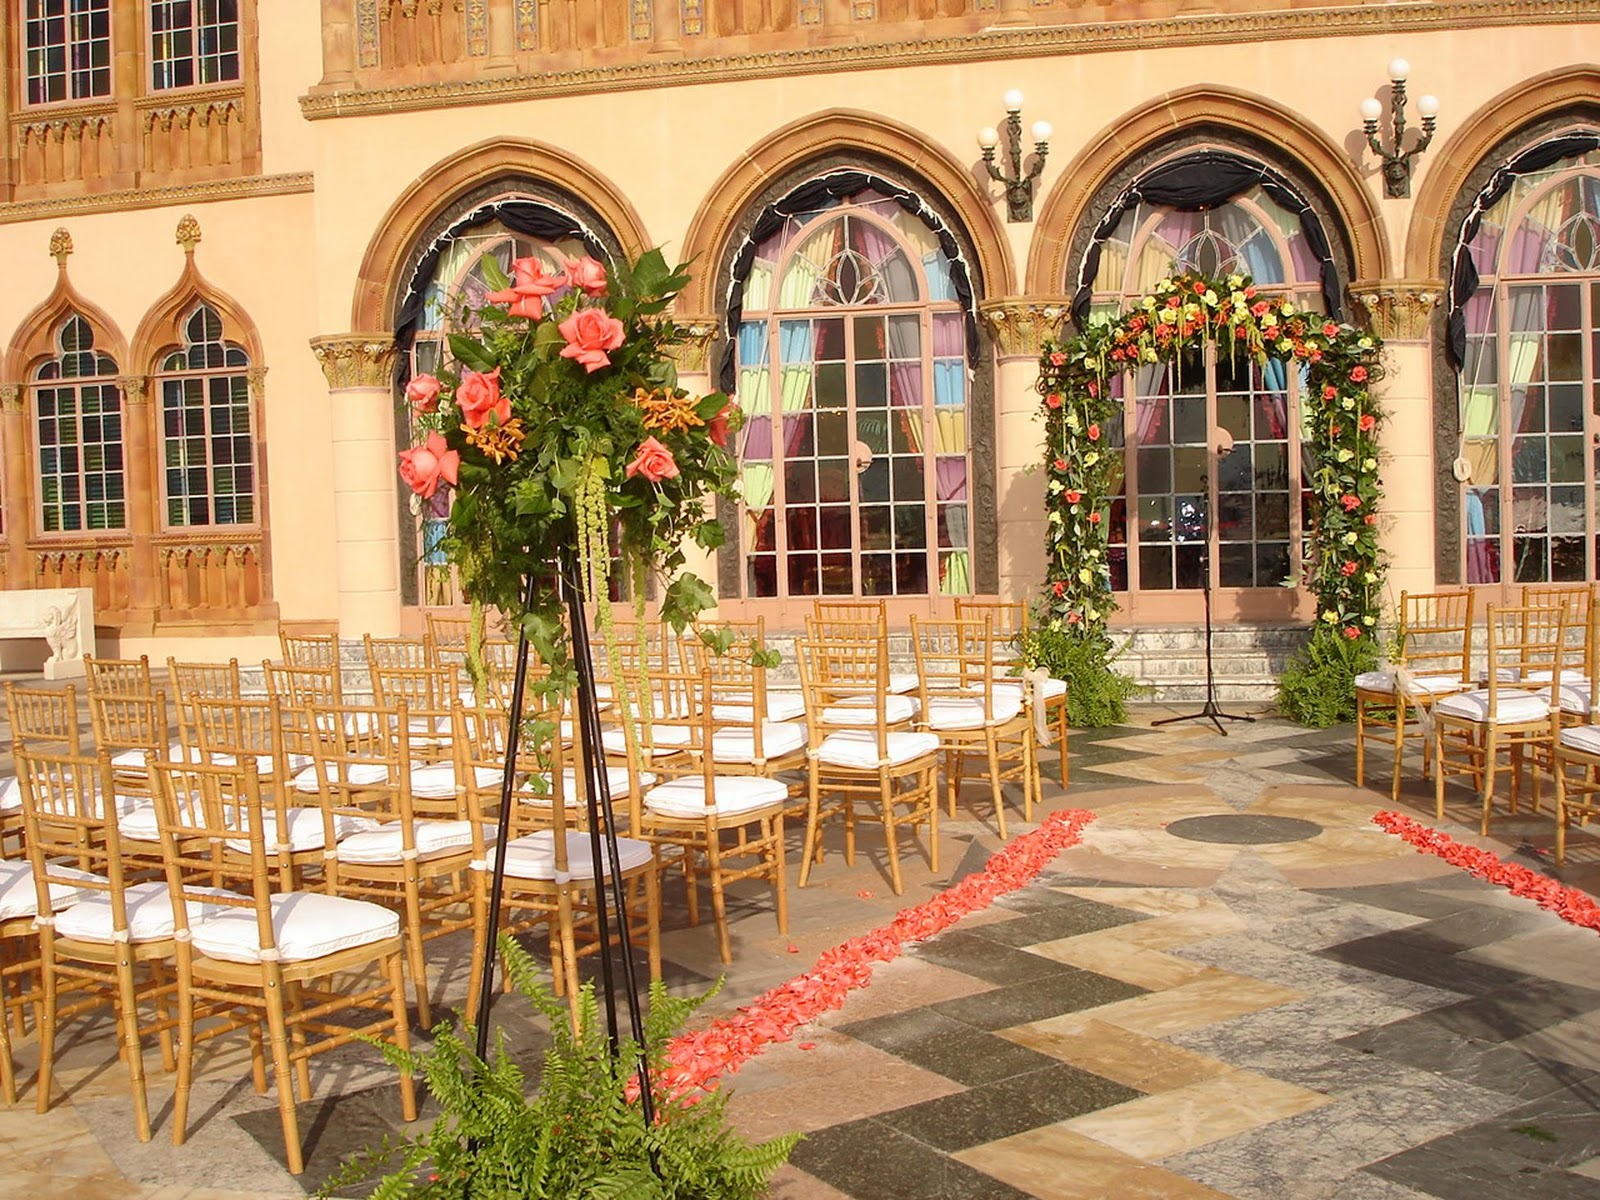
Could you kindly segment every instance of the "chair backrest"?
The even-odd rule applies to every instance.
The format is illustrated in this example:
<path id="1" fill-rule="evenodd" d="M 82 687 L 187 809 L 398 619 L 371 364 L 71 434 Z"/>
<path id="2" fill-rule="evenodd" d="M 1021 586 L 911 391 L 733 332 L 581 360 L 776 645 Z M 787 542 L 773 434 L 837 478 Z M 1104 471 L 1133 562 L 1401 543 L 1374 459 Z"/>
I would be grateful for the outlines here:
<path id="1" fill-rule="evenodd" d="M 820 620 L 875 621 L 881 618 L 887 620 L 887 607 L 884 599 L 841 598 L 835 599 L 823 597 L 813 598 L 812 615 Z"/>
<path id="2" fill-rule="evenodd" d="M 117 792 L 108 753 L 102 751 L 93 755 L 52 753 L 32 747 L 17 747 L 16 764 L 22 800 L 25 840 L 37 890 L 40 931 L 54 925 L 54 914 L 87 892 L 106 897 L 111 909 L 113 934 L 126 931 L 124 860 L 113 798 Z"/>
<path id="3" fill-rule="evenodd" d="M 981 620 L 987 617 L 991 622 L 994 636 L 1004 642 L 1011 642 L 1030 628 L 1028 606 L 1026 602 L 1020 601 L 1015 602 L 957 597 L 954 602 L 956 618 L 962 620 Z"/>
<path id="4" fill-rule="evenodd" d="M 97 749 L 114 755 L 129 750 L 159 751 L 164 757 L 173 739 L 165 691 L 156 691 L 148 695 L 129 695 L 107 694 L 89 697 L 89 708 Z"/>
<path id="5" fill-rule="evenodd" d="M 534 711 L 527 714 L 519 741 L 517 777 L 509 813 L 501 810 L 508 724 L 504 713 L 493 709 L 458 706 L 454 711 L 453 745 L 457 780 L 461 780 L 466 816 L 481 828 L 488 820 L 499 824 L 500 836 L 512 839 L 542 830 L 554 830 L 558 870 L 565 870 L 565 830 L 572 824 L 581 824 L 581 792 L 577 778 L 567 779 L 579 756 L 561 738 L 561 713 L 553 711 Z"/>
<path id="6" fill-rule="evenodd" d="M 889 681 L 888 643 L 880 637 L 849 639 L 835 636 L 826 640 L 807 638 L 796 641 L 796 654 L 804 697 L 809 743 L 814 751 L 829 734 L 845 727 L 873 731 L 880 758 L 887 757 Z M 835 709 L 853 709 L 868 715 L 841 723 Z"/>
<path id="7" fill-rule="evenodd" d="M 1475 593 L 1468 589 L 1427 593 L 1401 593 L 1397 634 L 1400 662 L 1414 674 L 1446 675 L 1467 682 L 1471 680 L 1471 659 L 1474 624 Z"/>
<path id="8" fill-rule="evenodd" d="M 1568 583 L 1564 584 L 1524 584 L 1521 604 L 1527 607 L 1565 606 L 1569 611 L 1567 651 L 1565 657 L 1565 667 L 1572 675 L 1587 674 L 1593 651 L 1587 632 L 1590 624 L 1590 612 L 1593 607 L 1595 585 L 1591 583 Z"/>
<path id="9" fill-rule="evenodd" d="M 340 647 L 338 634 L 310 634 L 292 635 L 280 630 L 279 639 L 284 664 L 293 667 L 310 667 L 337 668 L 340 661 Z"/>
<path id="10" fill-rule="evenodd" d="M 7 682 L 5 690 L 8 719 L 14 750 L 31 746 L 44 751 L 74 755 L 82 753 L 76 686 L 59 689 L 28 688 Z"/>
<path id="11" fill-rule="evenodd" d="M 869 613 L 863 610 L 852 615 L 847 614 L 845 605 L 827 605 L 824 613 L 813 612 L 805 615 L 806 639 L 814 641 L 881 639 L 886 642 L 888 629 L 886 612 L 881 608 Z"/>
<path id="12" fill-rule="evenodd" d="M 337 704 L 312 707 L 303 711 L 300 723 L 311 731 L 314 763 L 329 846 L 334 845 L 334 821 L 340 817 L 368 817 L 381 821 L 403 821 L 406 826 L 406 844 L 411 844 L 410 823 L 414 815 L 410 787 L 411 741 L 407 706 L 402 702 L 393 707 Z"/>
<path id="13" fill-rule="evenodd" d="M 994 677 L 993 624 L 987 616 L 980 620 L 926 620 L 911 614 L 910 622 L 920 688 L 925 706 L 929 692 L 955 692 L 983 701 L 986 714 L 992 710 Z"/>
<path id="14" fill-rule="evenodd" d="M 388 668 L 424 668 L 433 664 L 435 654 L 431 641 L 426 635 L 419 638 L 397 637 L 377 638 L 367 633 L 363 639 L 366 657 L 369 669 Z"/>
<path id="15" fill-rule="evenodd" d="M 1559 695 L 1565 655 L 1566 633 L 1570 619 L 1567 607 L 1546 605 L 1520 606 L 1491 604 L 1486 607 L 1487 679 L 1490 714 L 1495 713 L 1501 692 L 1549 686 L 1553 695 Z"/>
<path id="16" fill-rule="evenodd" d="M 85 682 L 88 695 L 92 698 L 104 696 L 149 696 L 154 689 L 148 656 L 142 656 L 137 659 L 109 659 L 85 655 Z"/>
<path id="17" fill-rule="evenodd" d="M 464 654 L 470 638 L 471 626 L 471 616 L 441 613 L 430 609 L 425 612 L 427 634 L 436 655 L 450 654 L 457 658 Z"/>
<path id="18" fill-rule="evenodd" d="M 237 658 L 224 663 L 182 662 L 170 657 L 167 661 L 168 685 L 173 691 L 181 739 L 187 744 L 194 744 L 194 736 L 190 721 L 192 700 L 199 698 L 226 698 L 239 699 L 242 695 L 242 684 Z"/>
<path id="19" fill-rule="evenodd" d="M 268 661 L 263 663 L 263 673 L 268 695 L 291 707 L 304 707 L 310 705 L 335 705 L 343 702 L 341 670 L 337 662 L 325 666 L 278 664 Z"/>

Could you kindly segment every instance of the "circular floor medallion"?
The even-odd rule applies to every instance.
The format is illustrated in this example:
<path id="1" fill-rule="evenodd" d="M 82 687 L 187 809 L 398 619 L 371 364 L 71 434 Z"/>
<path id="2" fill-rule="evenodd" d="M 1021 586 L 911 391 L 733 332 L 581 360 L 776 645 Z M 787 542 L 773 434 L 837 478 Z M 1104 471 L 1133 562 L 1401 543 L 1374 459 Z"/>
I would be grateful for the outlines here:
<path id="1" fill-rule="evenodd" d="M 1312 838 L 1323 832 L 1323 827 L 1313 821 L 1287 817 L 1257 814 L 1234 814 L 1230 813 L 1192 817 L 1172 822 L 1166 828 L 1168 834 L 1191 841 L 1222 844 L 1249 845 L 1292 842 Z"/>

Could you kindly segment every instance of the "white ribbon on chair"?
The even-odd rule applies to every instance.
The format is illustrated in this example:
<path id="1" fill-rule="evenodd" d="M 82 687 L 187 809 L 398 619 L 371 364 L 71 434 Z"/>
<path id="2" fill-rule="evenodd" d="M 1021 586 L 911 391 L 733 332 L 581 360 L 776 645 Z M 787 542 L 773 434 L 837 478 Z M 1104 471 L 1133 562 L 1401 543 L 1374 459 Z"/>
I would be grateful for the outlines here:
<path id="1" fill-rule="evenodd" d="M 1416 714 L 1419 730 L 1425 738 L 1431 739 L 1433 731 L 1434 723 L 1430 704 L 1416 702 L 1426 695 L 1415 687 L 1415 676 L 1404 666 L 1398 663 L 1393 666 L 1394 676 L 1394 687 L 1397 698 L 1408 703 Z"/>
<path id="2" fill-rule="evenodd" d="M 1026 668 L 1022 671 L 1021 678 L 1032 711 L 1036 741 L 1040 746 L 1048 746 L 1052 744 L 1052 737 L 1045 711 L 1046 697 L 1045 686 L 1050 677 L 1049 672 L 1044 667 Z"/>

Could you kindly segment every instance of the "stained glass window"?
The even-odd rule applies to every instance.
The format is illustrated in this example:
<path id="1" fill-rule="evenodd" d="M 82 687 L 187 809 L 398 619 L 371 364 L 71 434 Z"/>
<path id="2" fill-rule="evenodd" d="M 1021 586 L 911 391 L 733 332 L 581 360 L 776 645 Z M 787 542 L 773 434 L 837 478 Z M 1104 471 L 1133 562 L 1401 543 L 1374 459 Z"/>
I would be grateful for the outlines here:
<path id="1" fill-rule="evenodd" d="M 165 357 L 156 376 L 161 408 L 165 514 L 168 527 L 253 524 L 257 520 L 254 439 L 248 377 L 249 359 L 241 346 L 224 340 L 222 319 L 212 307 L 201 303 L 184 322 L 184 343 Z"/>
<path id="2" fill-rule="evenodd" d="M 111 95 L 111 49 L 110 0 L 25 0 L 23 8 L 26 103 L 35 104 L 92 99 Z"/>
<path id="3" fill-rule="evenodd" d="M 1464 491 L 1465 577 L 1470 584 L 1576 581 L 1596 578 L 1600 518 L 1589 499 L 1598 472 L 1592 447 L 1600 429 L 1600 267 L 1600 154 L 1591 152 L 1518 177 L 1510 189 L 1483 214 L 1477 234 L 1466 246 L 1480 275 L 1480 286 L 1465 304 L 1466 350 L 1461 372 L 1462 451 L 1471 471 Z"/>
<path id="4" fill-rule="evenodd" d="M 152 89 L 159 90 L 220 83 L 240 78 L 238 0 L 151 0 L 150 21 Z"/>
<path id="5" fill-rule="evenodd" d="M 966 319 L 951 283 L 951 264 L 925 221 L 871 189 L 789 220 L 757 247 L 743 290 L 743 320 L 737 331 L 737 394 L 749 418 L 740 443 L 744 500 L 741 526 L 745 596 L 752 598 L 846 595 L 968 594 L 971 590 Z"/>
<path id="6" fill-rule="evenodd" d="M 74 314 L 62 323 L 55 336 L 58 355 L 36 369 L 31 385 L 39 473 L 40 529 L 46 533 L 117 530 L 126 528 L 124 458 L 121 398 L 116 379 L 118 368 L 113 358 L 94 349 L 94 331 L 82 317 Z"/>
<path id="7" fill-rule="evenodd" d="M 1103 435 L 1109 448 L 1124 455 L 1124 481 L 1107 514 L 1113 589 L 1132 594 L 1166 594 L 1202 588 L 1277 589 L 1293 577 L 1304 526 L 1304 491 L 1298 419 L 1301 377 L 1278 359 L 1260 365 L 1220 353 L 1147 366 L 1113 381 L 1113 394 L 1124 403 L 1123 416 Z M 1289 296 L 1305 311 L 1322 309 L 1320 262 L 1309 246 L 1299 218 L 1254 187 L 1215 209 L 1193 212 L 1139 204 L 1130 207 L 1102 245 L 1089 319 L 1108 321 L 1172 274 L 1193 271 L 1215 278 L 1249 275 L 1265 293 Z M 1213 452 L 1223 430 L 1235 447 L 1223 458 Z"/>

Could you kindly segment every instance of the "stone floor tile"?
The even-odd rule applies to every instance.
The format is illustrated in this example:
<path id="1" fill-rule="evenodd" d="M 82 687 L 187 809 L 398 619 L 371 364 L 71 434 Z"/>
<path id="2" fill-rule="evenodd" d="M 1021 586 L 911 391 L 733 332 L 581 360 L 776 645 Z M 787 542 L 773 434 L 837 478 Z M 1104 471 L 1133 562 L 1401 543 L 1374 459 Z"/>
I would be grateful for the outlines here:
<path id="1" fill-rule="evenodd" d="M 1002 1037 L 1145 1093 L 1166 1091 L 1231 1071 L 1227 1063 L 1182 1049 L 1168 1041 L 1152 1038 L 1112 1025 L 1090 1020 L 1077 1030 L 1053 1030 L 1037 1025 L 1023 1025 L 1000 1031 Z"/>
<path id="2" fill-rule="evenodd" d="M 952 1156 L 1044 1200 L 1186 1200 L 1224 1200 L 1225 1194 L 1057 1126 L 1049 1126 L 961 1151 Z"/>
<path id="3" fill-rule="evenodd" d="M 1102 1005 L 1039 1022 L 1054 1030 L 1075 1030 L 1091 1019 L 1152 1036 L 1166 1036 L 1300 999 L 1302 992 L 1227 972 L 1216 972 L 1180 986 Z"/>

